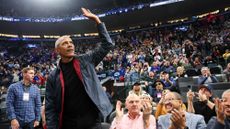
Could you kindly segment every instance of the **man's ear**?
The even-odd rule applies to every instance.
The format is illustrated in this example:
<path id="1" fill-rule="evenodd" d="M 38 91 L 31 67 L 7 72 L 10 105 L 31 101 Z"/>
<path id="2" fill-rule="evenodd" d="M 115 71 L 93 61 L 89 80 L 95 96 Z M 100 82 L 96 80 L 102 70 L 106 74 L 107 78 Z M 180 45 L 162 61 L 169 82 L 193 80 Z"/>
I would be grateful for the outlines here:
<path id="1" fill-rule="evenodd" d="M 58 55 L 59 53 L 59 49 L 57 48 L 55 48 L 55 51 Z"/>

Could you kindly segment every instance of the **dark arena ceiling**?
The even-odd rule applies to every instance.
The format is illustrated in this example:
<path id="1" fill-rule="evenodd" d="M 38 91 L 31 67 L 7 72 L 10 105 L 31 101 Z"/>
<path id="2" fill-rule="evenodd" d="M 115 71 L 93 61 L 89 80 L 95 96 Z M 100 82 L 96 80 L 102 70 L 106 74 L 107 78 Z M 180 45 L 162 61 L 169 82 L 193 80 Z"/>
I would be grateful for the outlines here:
<path id="1" fill-rule="evenodd" d="M 71 17 L 77 15 L 81 15 L 80 8 L 83 7 L 89 8 L 94 13 L 98 14 L 115 8 L 126 7 L 143 3 L 150 3 L 163 0 L 1 0 L 0 9 L 0 16 L 21 17 L 41 18 L 52 17 L 58 18 L 59 17 Z M 172 20 L 172 19 L 188 17 L 205 13 L 219 9 L 223 9 L 230 6 L 230 0 L 184 0 L 184 1 L 171 4 L 165 5 L 149 8 L 145 8 L 124 13 L 106 16 L 100 19 L 105 22 L 107 26 L 108 30 L 121 29 L 126 28 L 131 26 L 142 25 L 162 21 Z M 50 23 L 44 22 L 40 23 L 36 22 L 12 22 L 0 20 L 0 33 L 9 34 L 16 34 L 21 35 L 25 34 L 30 35 L 53 35 L 74 34 L 78 34 L 96 32 L 95 24 L 88 20 L 71 21 Z"/>
<path id="2" fill-rule="evenodd" d="M 82 7 L 88 8 L 92 10 L 94 12 L 99 13 L 109 9 L 123 7 L 134 5 L 142 3 L 148 3 L 158 1 L 165 1 L 163 0 L 1 0 L 0 9 L 0 15 L 12 15 L 16 16 L 39 17 L 48 17 L 52 16 L 59 17 L 72 16 L 77 14 L 81 14 L 80 9 Z"/>

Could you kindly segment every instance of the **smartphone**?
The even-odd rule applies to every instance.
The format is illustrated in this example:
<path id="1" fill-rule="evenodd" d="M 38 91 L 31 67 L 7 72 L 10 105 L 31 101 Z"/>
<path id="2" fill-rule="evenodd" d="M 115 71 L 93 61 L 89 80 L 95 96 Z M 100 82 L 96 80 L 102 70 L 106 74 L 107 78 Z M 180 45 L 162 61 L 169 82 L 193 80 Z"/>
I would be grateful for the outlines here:
<path id="1" fill-rule="evenodd" d="M 192 86 L 190 85 L 187 86 L 189 92 L 190 89 L 192 92 Z"/>

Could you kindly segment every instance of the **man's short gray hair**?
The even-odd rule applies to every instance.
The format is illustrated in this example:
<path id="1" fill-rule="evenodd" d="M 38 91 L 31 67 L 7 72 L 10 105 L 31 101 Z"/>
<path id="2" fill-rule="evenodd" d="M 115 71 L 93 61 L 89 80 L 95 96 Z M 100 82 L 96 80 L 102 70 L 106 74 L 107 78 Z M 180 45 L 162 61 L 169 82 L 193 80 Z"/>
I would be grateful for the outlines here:
<path id="1" fill-rule="evenodd" d="M 222 95 L 222 99 L 224 95 L 224 94 L 229 93 L 230 93 L 230 89 L 228 89 L 224 91 Z"/>
<path id="2" fill-rule="evenodd" d="M 55 48 L 57 48 L 59 44 L 63 42 L 65 40 L 63 39 L 70 38 L 70 36 L 66 35 L 60 37 L 56 40 L 55 44 Z"/>

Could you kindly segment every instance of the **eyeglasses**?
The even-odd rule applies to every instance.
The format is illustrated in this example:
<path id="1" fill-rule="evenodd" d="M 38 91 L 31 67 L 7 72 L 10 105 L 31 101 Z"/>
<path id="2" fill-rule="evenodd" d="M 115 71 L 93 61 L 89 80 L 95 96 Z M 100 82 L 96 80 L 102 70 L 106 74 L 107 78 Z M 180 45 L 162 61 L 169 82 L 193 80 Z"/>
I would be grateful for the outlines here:
<path id="1" fill-rule="evenodd" d="M 163 85 L 159 82 L 158 82 L 156 83 L 154 84 L 156 85 Z"/>

